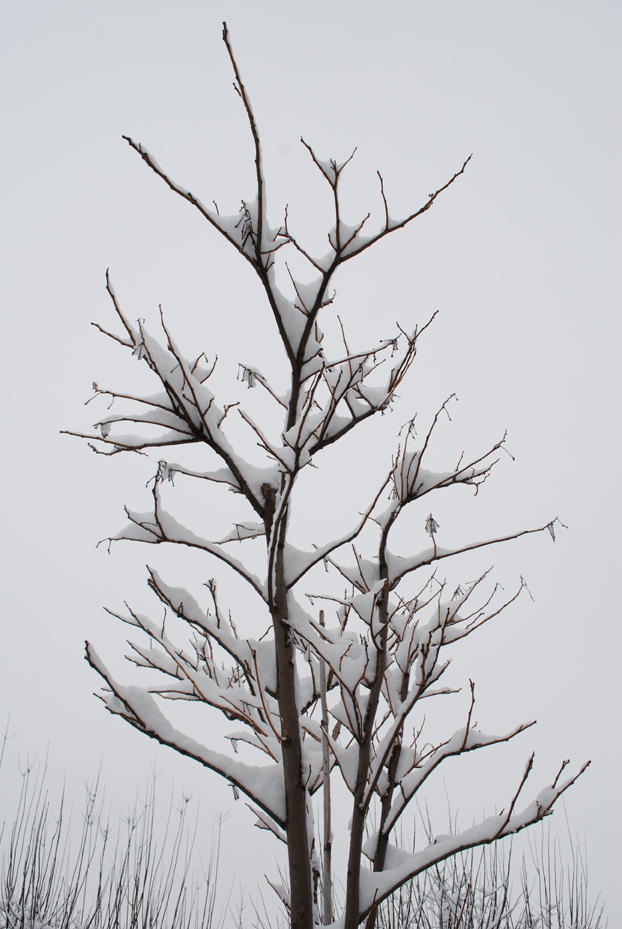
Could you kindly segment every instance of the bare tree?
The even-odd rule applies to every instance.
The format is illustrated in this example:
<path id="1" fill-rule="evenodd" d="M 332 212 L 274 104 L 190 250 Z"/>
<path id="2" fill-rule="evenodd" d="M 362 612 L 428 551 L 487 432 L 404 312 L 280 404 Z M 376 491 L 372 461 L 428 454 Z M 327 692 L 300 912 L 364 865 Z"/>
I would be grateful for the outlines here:
<path id="1" fill-rule="evenodd" d="M 169 187 L 195 207 L 257 273 L 291 371 L 288 391 L 281 397 L 258 369 L 242 365 L 242 377 L 249 387 L 259 385 L 284 420 L 277 442 L 237 404 L 235 412 L 254 436 L 264 456 L 263 468 L 244 461 L 226 432 L 228 405 L 219 406 L 207 383 L 214 369 L 203 356 L 188 361 L 177 346 L 162 315 L 163 344 L 123 310 L 107 274 L 107 289 L 123 328 L 121 336 L 103 331 L 145 362 L 161 386 L 157 395 L 133 396 L 95 387 L 96 393 L 135 404 L 127 413 L 112 412 L 100 419 L 93 449 L 109 455 L 196 444 L 206 451 L 208 471 L 160 460 L 151 486 L 153 505 L 147 514 L 127 510 L 128 526 L 111 539 L 188 546 L 212 556 L 243 578 L 258 600 L 257 638 L 243 638 L 218 601 L 215 581 L 208 583 L 211 604 L 205 610 L 187 590 L 169 585 L 151 568 L 147 583 L 168 611 L 184 622 L 192 645 L 174 643 L 165 626 L 129 609 L 118 618 L 146 635 L 146 644 L 131 642 L 131 662 L 161 673 L 161 684 L 139 688 L 116 681 L 89 642 L 86 659 L 106 682 L 101 697 L 108 709 L 140 731 L 220 774 L 246 796 L 261 825 L 288 846 L 289 888 L 273 884 L 290 913 L 292 928 L 305 929 L 331 917 L 332 904 L 321 906 L 322 842 L 315 835 L 311 795 L 339 773 L 353 800 L 342 925 L 354 929 L 362 920 L 373 926 L 377 906 L 409 879 L 459 852 L 498 840 L 542 819 L 579 774 L 562 779 L 566 761 L 552 781 L 522 809 L 517 804 L 533 765 L 531 757 L 503 811 L 460 833 L 441 837 L 412 854 L 391 844 L 391 834 L 411 799 L 446 759 L 511 739 L 534 723 L 521 724 L 498 736 L 481 733 L 473 719 L 474 685 L 464 726 L 433 746 L 422 738 L 418 702 L 456 691 L 440 682 L 448 665 L 446 649 L 476 631 L 516 599 L 524 585 L 505 598 L 487 576 L 450 592 L 430 566 L 466 551 L 553 529 L 556 521 L 456 548 L 440 548 L 433 514 L 425 522 L 431 545 L 409 557 L 397 557 L 389 548 L 391 532 L 409 504 L 458 484 L 477 489 L 488 477 L 505 440 L 439 474 L 423 467 L 445 401 L 420 443 L 410 422 L 393 456 L 385 478 L 345 536 L 304 553 L 291 546 L 291 506 L 300 472 L 320 463 L 322 451 L 389 406 L 414 361 L 420 337 L 432 321 L 411 331 L 398 327 L 393 338 L 356 350 L 343 333 L 342 344 L 328 349 L 319 325 L 321 312 L 332 302 L 331 281 L 339 267 L 423 214 L 464 173 L 470 158 L 424 204 L 399 221 L 391 218 L 381 174 L 377 173 L 383 216 L 379 230 L 365 235 L 369 214 L 352 227 L 341 216 L 340 183 L 348 162 L 323 161 L 303 139 L 311 160 L 330 188 L 335 210 L 326 256 L 314 258 L 289 228 L 287 215 L 277 230 L 268 225 L 261 146 L 257 125 L 224 25 L 223 37 L 254 143 L 257 191 L 235 216 L 223 217 L 173 180 L 144 147 L 126 136 L 127 143 Z M 164 507 L 164 484 L 177 475 L 215 483 L 246 498 L 250 520 L 236 523 L 226 538 L 212 542 L 183 527 Z M 162 711 L 160 699 L 199 701 L 243 727 L 229 735 L 233 748 L 243 741 L 266 755 L 262 767 L 201 744 L 174 727 Z M 332 600 L 337 619 L 325 625 L 298 593 L 312 568 L 323 564 L 347 583 L 344 595 L 317 592 L 326 609 Z M 316 275 L 312 284 L 301 284 L 291 276 L 293 300 L 276 287 L 276 269 L 286 248 L 299 253 Z M 265 575 L 259 577 L 229 551 L 228 543 L 259 538 L 266 546 Z M 159 428 L 159 433 L 124 434 L 127 424 Z M 366 839 L 375 803 L 376 828 Z M 418 721 L 410 738 L 406 723 L 416 717 Z"/>

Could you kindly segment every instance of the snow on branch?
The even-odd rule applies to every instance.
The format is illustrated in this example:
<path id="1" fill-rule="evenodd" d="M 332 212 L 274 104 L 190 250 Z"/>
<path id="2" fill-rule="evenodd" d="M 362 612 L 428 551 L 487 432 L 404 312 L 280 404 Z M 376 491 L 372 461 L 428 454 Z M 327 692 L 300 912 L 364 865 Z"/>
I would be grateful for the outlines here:
<path id="1" fill-rule="evenodd" d="M 127 658 L 137 666 L 158 671 L 170 679 L 165 684 L 150 687 L 148 691 L 167 699 L 197 701 L 219 710 L 229 719 L 241 722 L 251 730 L 229 736 L 235 749 L 235 743 L 241 739 L 259 749 L 275 761 L 280 761 L 280 741 L 278 708 L 274 700 L 265 691 L 265 681 L 261 679 L 257 651 L 247 640 L 243 661 L 236 658 L 234 665 L 227 667 L 224 663 L 215 661 L 211 639 L 220 644 L 222 637 L 214 634 L 213 628 L 205 635 L 209 626 L 201 624 L 202 635 L 195 636 L 190 652 L 174 645 L 165 630 L 166 622 L 159 628 L 146 617 L 137 614 L 128 608 L 130 616 L 122 616 L 108 611 L 124 622 L 140 629 L 148 636 L 148 648 L 130 641 L 131 655 Z M 229 646 L 230 655 L 234 650 Z"/>
<path id="2" fill-rule="evenodd" d="M 480 731 L 471 722 L 474 700 L 474 689 L 471 681 L 472 698 L 467 725 L 456 732 L 446 741 L 430 747 L 420 755 L 416 750 L 406 752 L 401 768 L 396 796 L 388 816 L 382 825 L 382 834 L 389 835 L 407 806 L 432 773 L 447 759 L 482 748 L 507 742 L 534 725 L 535 721 L 518 725 L 508 733 L 501 735 L 488 735 Z M 393 732 L 398 732 L 403 721 L 398 715 L 393 723 L 392 730 L 386 738 L 387 746 L 392 749 L 393 742 L 390 738 Z M 388 761 L 390 751 L 385 751 L 384 756 L 378 754 L 377 770 Z"/>
<path id="3" fill-rule="evenodd" d="M 499 459 L 493 457 L 500 449 L 504 449 L 506 434 L 485 452 L 466 462 L 463 453 L 453 471 L 437 473 L 422 468 L 422 461 L 439 418 L 440 411 L 435 416 L 421 449 L 411 450 L 412 438 L 412 424 L 410 424 L 403 447 L 398 450 L 392 473 L 394 505 L 384 517 L 385 523 L 395 511 L 433 491 L 460 484 L 474 487 L 476 495 L 479 488 L 486 480 Z M 449 401 L 445 401 L 441 410 L 445 410 Z"/>
<path id="4" fill-rule="evenodd" d="M 212 471 L 199 471 L 188 468 L 181 464 L 161 461 L 157 463 L 162 472 L 163 476 L 173 484 L 177 474 L 215 483 L 220 483 L 228 485 L 232 491 L 239 493 L 241 492 L 239 485 L 230 469 L 226 467 Z M 263 483 L 267 480 L 269 475 L 273 473 L 272 469 L 266 469 L 265 475 Z"/>
<path id="5" fill-rule="evenodd" d="M 311 568 L 320 562 L 327 560 L 329 555 L 337 549 L 351 542 L 358 537 L 368 522 L 380 496 L 388 484 L 388 479 L 381 486 L 368 508 L 361 516 L 360 520 L 352 530 L 337 540 L 328 543 L 312 552 L 302 552 L 289 545 L 286 550 L 285 557 L 286 572 L 285 579 L 288 590 L 294 587 Z"/>
<path id="6" fill-rule="evenodd" d="M 399 336 L 385 341 L 375 348 L 367 351 L 348 355 L 344 360 L 325 364 L 321 372 L 329 397 L 320 414 L 312 417 L 314 428 L 312 433 L 314 441 L 309 450 L 311 455 L 339 440 L 360 423 L 377 413 L 389 409 L 398 388 L 403 381 L 416 357 L 418 340 L 431 324 L 436 314 L 434 314 L 426 324 L 409 334 L 398 325 Z M 406 343 L 403 353 L 396 364 L 391 368 L 384 383 L 379 386 L 372 386 L 367 383 L 368 377 L 373 374 L 380 365 L 376 357 L 390 350 L 392 356 L 397 351 L 400 338 Z M 345 407 L 344 415 L 337 412 L 341 407 Z"/>
<path id="7" fill-rule="evenodd" d="M 287 845 L 287 840 L 286 833 L 279 827 L 275 821 L 264 812 L 258 809 L 250 803 L 247 803 L 248 808 L 257 816 L 257 820 L 255 824 L 257 828 L 271 832 L 277 839 Z"/>
<path id="8" fill-rule="evenodd" d="M 514 540 L 526 535 L 547 531 L 559 521 L 556 517 L 539 528 L 520 530 L 514 533 L 479 542 L 472 543 L 455 549 L 448 549 L 437 547 L 435 543 L 433 548 L 424 550 L 416 555 L 407 558 L 387 553 L 387 562 L 389 566 L 389 586 L 392 591 L 406 575 L 415 571 L 421 567 L 429 565 L 436 561 L 488 546 Z"/>
<path id="9" fill-rule="evenodd" d="M 145 146 L 135 141 L 129 136 L 123 135 L 122 137 L 134 151 L 138 153 L 143 160 L 169 187 L 173 191 L 193 205 L 209 223 L 231 243 L 240 253 L 244 257 L 253 264 L 256 259 L 255 252 L 253 248 L 254 236 L 250 234 L 249 225 L 252 221 L 251 211 L 248 204 L 243 201 L 240 213 L 222 217 L 216 209 L 212 210 L 205 206 L 203 202 L 188 190 L 173 180 L 169 176 Z"/>
<path id="10" fill-rule="evenodd" d="M 96 395 L 108 395 L 113 403 L 117 399 L 129 400 L 149 407 L 148 411 L 133 414 L 110 413 L 95 424 L 101 435 L 93 437 L 83 433 L 67 432 L 87 440 L 95 451 L 111 448 L 106 454 L 117 454 L 123 451 L 142 452 L 146 449 L 180 445 L 204 443 L 222 459 L 231 478 L 225 481 L 245 496 L 257 514 L 263 518 L 265 511 L 263 487 L 277 481 L 276 468 L 259 468 L 242 460 L 221 429 L 229 407 L 222 410 L 216 406 L 214 396 L 204 384 L 213 370 L 202 370 L 198 360 L 191 364 L 177 348 L 165 324 L 161 309 L 161 324 L 167 339 L 167 347 L 163 348 L 147 331 L 141 320 L 136 328 L 130 324 L 122 312 L 107 273 L 107 287 L 117 312 L 130 335 L 128 340 L 116 339 L 133 350 L 132 354 L 146 363 L 159 379 L 164 389 L 163 393 L 154 396 L 140 397 L 94 387 Z M 129 422 L 141 426 L 154 427 L 167 430 L 154 437 L 141 435 L 117 435 L 112 427 Z M 206 479 L 223 480 L 218 476 L 210 477 L 202 473 Z M 199 477 L 196 472 L 184 471 Z"/>
<path id="11" fill-rule="evenodd" d="M 258 383 L 273 397 L 282 408 L 287 409 L 287 397 L 282 397 L 276 394 L 263 374 L 255 366 L 249 366 L 239 363 L 239 369 L 238 380 L 242 380 L 242 383 L 246 383 L 248 388 L 251 389 Z"/>
<path id="12" fill-rule="evenodd" d="M 369 218 L 369 213 L 355 226 L 346 226 L 341 219 L 338 186 L 343 172 L 354 156 L 356 148 L 345 162 L 339 164 L 334 158 L 324 162 L 318 158 L 311 146 L 301 139 L 302 143 L 309 153 L 314 163 L 328 183 L 333 195 L 335 215 L 335 225 L 328 236 L 329 244 L 335 255 L 334 261 L 343 262 L 359 254 L 388 234 L 404 227 L 431 208 L 439 195 L 449 188 L 464 172 L 473 155 L 466 159 L 462 166 L 449 180 L 430 195 L 424 205 L 401 220 L 394 220 L 390 218 L 383 179 L 379 171 L 380 188 L 384 211 L 384 223 L 379 232 L 364 237 L 359 234 Z"/>
<path id="13" fill-rule="evenodd" d="M 270 816 L 283 829 L 285 825 L 285 802 L 282 767 L 281 762 L 263 767 L 252 766 L 209 749 L 173 727 L 145 688 L 122 685 L 115 681 L 92 646 L 86 642 L 86 657 L 89 664 L 106 682 L 107 688 L 98 695 L 112 714 L 121 716 L 134 727 L 161 743 L 215 771 L 235 785 L 254 803 Z"/>
<path id="14" fill-rule="evenodd" d="M 231 617 L 224 617 L 218 603 L 215 580 L 210 580 L 207 585 L 213 603 L 214 615 L 202 609 L 192 595 L 185 588 L 168 586 L 154 569 L 148 568 L 149 574 L 148 585 L 162 603 L 201 636 L 213 641 L 232 657 L 244 674 L 252 690 L 253 667 L 251 643 L 248 639 L 240 638 Z M 274 691 L 271 675 L 270 682 Z"/>
<path id="15" fill-rule="evenodd" d="M 161 468 L 153 479 L 152 491 L 154 503 L 153 511 L 146 513 L 137 513 L 125 508 L 129 521 L 127 526 L 115 536 L 108 539 L 109 544 L 115 541 L 138 541 L 156 544 L 168 542 L 182 545 L 200 550 L 212 555 L 226 564 L 243 577 L 246 582 L 265 600 L 267 596 L 265 585 L 254 575 L 248 571 L 242 562 L 228 554 L 219 543 L 214 543 L 200 537 L 180 523 L 164 509 L 161 503 L 160 484 L 163 478 Z"/>
<path id="16" fill-rule="evenodd" d="M 365 869 L 361 869 L 360 922 L 364 920 L 372 906 L 376 906 L 406 882 L 425 870 L 460 852 L 496 841 L 500 838 L 515 834 L 523 829 L 540 821 L 551 813 L 555 803 L 586 769 L 591 762 L 585 763 L 574 776 L 560 783 L 559 777 L 567 762 L 563 766 L 551 785 L 543 789 L 527 807 L 519 813 L 513 812 L 531 770 L 534 760 L 532 755 L 526 767 L 518 788 L 507 809 L 458 834 L 439 836 L 429 846 L 412 855 L 393 846 L 384 871 L 374 872 Z M 368 854 L 374 855 L 373 837 L 367 847 Z"/>

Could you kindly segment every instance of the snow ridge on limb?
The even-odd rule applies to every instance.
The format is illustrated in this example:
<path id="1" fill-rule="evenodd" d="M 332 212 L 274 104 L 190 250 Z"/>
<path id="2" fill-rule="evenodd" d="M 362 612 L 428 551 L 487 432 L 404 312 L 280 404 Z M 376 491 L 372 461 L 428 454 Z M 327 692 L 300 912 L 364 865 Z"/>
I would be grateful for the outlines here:
<path id="1" fill-rule="evenodd" d="M 425 204 L 402 220 L 392 220 L 389 215 L 388 205 L 384 190 L 384 182 L 382 176 L 377 172 L 380 183 L 380 189 L 384 210 L 384 222 L 379 232 L 363 238 L 360 234 L 371 214 L 367 214 L 359 223 L 351 227 L 344 224 L 340 216 L 338 186 L 343 171 L 354 157 L 356 149 L 346 161 L 340 164 L 333 159 L 322 161 L 317 157 L 313 149 L 301 138 L 302 143 L 309 153 L 313 161 L 331 188 L 335 206 L 335 225 L 328 234 L 329 245 L 336 257 L 339 256 L 342 262 L 356 256 L 388 234 L 404 227 L 431 208 L 438 196 L 452 185 L 464 172 L 472 157 L 471 153 L 462 166 L 448 181 L 429 196 Z M 322 267 L 318 262 L 315 267 Z"/>
<path id="2" fill-rule="evenodd" d="M 289 546 L 285 554 L 286 576 L 286 582 L 288 589 L 294 587 L 310 569 L 321 561 L 325 561 L 332 552 L 351 542 L 359 536 L 368 522 L 380 496 L 389 482 L 385 481 L 378 491 L 367 510 L 361 515 L 361 519 L 353 529 L 339 539 L 328 543 L 312 552 L 301 552 Z"/>
<path id="3" fill-rule="evenodd" d="M 311 426 L 304 437 L 304 446 L 308 443 L 310 456 L 341 439 L 356 426 L 378 412 L 384 412 L 390 407 L 396 392 L 410 368 L 416 356 L 418 339 L 427 329 L 434 319 L 435 313 L 425 325 L 409 334 L 398 325 L 398 336 L 385 341 L 373 349 L 351 354 L 342 326 L 342 334 L 346 355 L 343 359 L 332 362 L 324 362 L 318 373 L 322 376 L 314 381 L 305 396 L 305 405 L 310 408 L 318 404 L 317 396 L 320 385 L 328 395 L 324 403 L 320 402 L 321 412 L 310 416 Z M 375 387 L 368 381 L 387 358 L 377 358 L 390 351 L 392 356 L 399 351 L 399 343 L 402 338 L 406 344 L 404 351 L 390 370 L 385 382 Z"/>
<path id="4" fill-rule="evenodd" d="M 214 770 L 241 790 L 283 829 L 285 822 L 285 802 L 283 786 L 282 765 L 278 763 L 263 767 L 251 766 L 209 749 L 173 727 L 156 704 L 149 692 L 144 688 L 121 685 L 115 681 L 91 645 L 86 642 L 86 657 L 89 664 L 106 681 L 107 689 L 98 695 L 112 714 L 121 716 L 134 727 L 160 742 Z"/>
<path id="5" fill-rule="evenodd" d="M 249 232 L 247 214 L 250 215 L 250 205 L 243 202 L 239 213 L 229 216 L 221 216 L 216 208 L 212 210 L 208 208 L 195 196 L 190 191 L 173 181 L 145 146 L 135 141 L 131 137 L 123 135 L 122 137 L 134 151 L 138 153 L 143 160 L 171 189 L 196 207 L 206 220 L 232 244 L 236 247 L 242 256 L 253 263 L 254 255 L 252 245 L 253 239 Z"/>
<path id="6" fill-rule="evenodd" d="M 515 834 L 523 829 L 540 821 L 551 813 L 554 804 L 588 767 L 590 762 L 586 762 L 575 775 L 560 783 L 560 775 L 569 762 L 564 762 L 552 784 L 542 790 L 528 806 L 518 814 L 513 812 L 533 765 L 534 755 L 529 760 L 517 790 L 507 810 L 490 817 L 458 834 L 439 836 L 429 846 L 414 854 L 410 854 L 392 845 L 385 870 L 381 872 L 362 871 L 359 921 L 363 921 L 373 907 L 378 905 L 398 888 L 421 872 L 450 857 L 468 849 L 491 843 L 501 838 Z M 376 837 L 371 837 L 366 849 L 368 856 L 374 858 Z"/>
<path id="7" fill-rule="evenodd" d="M 257 816 L 257 820 L 255 824 L 257 828 L 269 831 L 280 841 L 287 845 L 286 833 L 264 812 L 258 809 L 250 803 L 247 803 L 248 808 Z"/>
<path id="8" fill-rule="evenodd" d="M 454 549 L 447 549 L 439 547 L 434 544 L 432 548 L 427 549 L 410 558 L 405 558 L 386 553 L 387 562 L 390 566 L 389 583 L 390 589 L 394 589 L 404 577 L 422 567 L 428 566 L 437 561 L 473 550 L 514 540 L 523 536 L 546 531 L 551 532 L 555 524 L 560 521 L 556 517 L 544 525 L 533 529 L 521 530 L 491 539 L 473 543 Z"/>
<path id="9" fill-rule="evenodd" d="M 164 322 L 163 314 L 160 307 L 161 326 L 167 339 L 167 347 L 163 348 L 148 332 L 142 321 L 134 328 L 122 313 L 107 273 L 107 287 L 117 312 L 131 337 L 127 340 L 110 336 L 133 350 L 132 354 L 145 362 L 162 384 L 164 392 L 156 396 L 137 397 L 110 390 L 102 390 L 94 384 L 95 395 L 110 395 L 111 403 L 116 399 L 130 400 L 149 407 L 149 411 L 132 414 L 116 413 L 105 416 L 94 425 L 101 435 L 94 437 L 80 433 L 65 431 L 69 434 L 88 439 L 90 447 L 101 453 L 100 446 L 112 448 L 108 455 L 126 451 L 142 452 L 147 449 L 190 444 L 205 444 L 223 460 L 231 477 L 227 482 L 246 497 L 256 513 L 263 518 L 266 510 L 262 487 L 277 479 L 276 468 L 258 468 L 246 462 L 237 453 L 221 428 L 230 408 L 221 409 L 216 405 L 214 396 L 205 385 L 215 367 L 204 369 L 199 364 L 201 356 L 193 363 L 189 362 L 177 348 Z M 139 435 L 115 435 L 112 431 L 113 426 L 127 422 L 150 426 L 164 427 L 167 431 L 154 437 Z"/>
<path id="10" fill-rule="evenodd" d="M 129 510 L 126 506 L 125 511 L 129 521 L 126 527 L 115 536 L 108 539 L 109 546 L 114 541 L 139 541 L 151 544 L 174 543 L 201 550 L 223 562 L 235 571 L 266 601 L 267 597 L 266 585 L 246 568 L 240 560 L 233 557 L 222 547 L 222 543 L 214 543 L 200 537 L 180 523 L 164 509 L 161 503 L 160 485 L 164 478 L 162 465 L 153 479 L 152 493 L 154 502 L 153 510 L 146 513 L 139 513 Z"/>
<path id="11" fill-rule="evenodd" d="M 165 684 L 152 687 L 148 691 L 170 700 L 198 701 L 220 710 L 230 720 L 236 720 L 247 726 L 249 730 L 228 736 L 236 752 L 236 741 L 244 741 L 265 753 L 274 761 L 280 761 L 280 740 L 278 707 L 273 697 L 268 695 L 268 689 L 275 687 L 273 670 L 265 659 L 265 647 L 251 640 L 238 640 L 217 628 L 211 623 L 194 619 L 194 627 L 205 632 L 209 628 L 209 636 L 234 658 L 232 666 L 215 660 L 213 647 L 199 633 L 192 642 L 193 650 L 189 652 L 176 646 L 165 632 L 165 622 L 160 627 L 128 608 L 130 616 L 124 616 L 107 611 L 122 621 L 143 631 L 149 639 L 148 648 L 129 641 L 132 654 L 126 657 L 137 666 L 158 671 L 169 679 Z M 186 609 L 178 607 L 178 613 L 192 626 L 194 611 L 192 602 Z"/>

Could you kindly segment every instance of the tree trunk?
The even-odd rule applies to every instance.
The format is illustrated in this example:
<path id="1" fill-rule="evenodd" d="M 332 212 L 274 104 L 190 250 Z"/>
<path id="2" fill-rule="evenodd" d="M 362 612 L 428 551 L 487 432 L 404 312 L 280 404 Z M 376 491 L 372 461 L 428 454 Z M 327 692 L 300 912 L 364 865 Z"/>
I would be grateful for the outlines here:
<path id="1" fill-rule="evenodd" d="M 275 567 L 275 587 L 271 600 L 276 652 L 277 678 L 277 696 L 282 723 L 282 751 L 286 809 L 286 827 L 290 884 L 291 929 L 313 929 L 313 901 L 307 821 L 307 792 L 303 779 L 301 738 L 296 693 L 295 645 L 288 621 L 287 596 L 283 567 L 284 542 L 286 518 L 279 525 Z"/>
<path id="2" fill-rule="evenodd" d="M 377 843 L 373 866 L 374 872 L 382 872 L 384 868 L 389 841 L 389 834 L 383 831 L 391 809 L 396 785 L 396 774 L 400 756 L 402 732 L 400 736 L 394 745 L 387 770 L 388 778 L 388 788 L 381 801 L 381 810 L 378 831 L 379 835 Z M 366 921 L 366 929 L 375 929 L 378 912 L 378 908 L 374 905 Z M 403 702 L 408 692 L 409 673 L 403 675 L 400 695 Z"/>
<path id="3" fill-rule="evenodd" d="M 323 771 L 323 816 L 324 836 L 322 862 L 323 886 L 323 924 L 326 926 L 332 923 L 332 833 L 331 810 L 330 757 L 330 751 L 328 739 L 328 729 L 329 721 L 328 717 L 327 700 L 326 665 L 322 658 L 320 664 L 321 723 L 322 731 Z M 321 609 L 319 616 L 320 625 L 324 627 L 324 611 Z"/>
<path id="4" fill-rule="evenodd" d="M 386 663 L 386 631 L 387 627 L 386 604 L 386 594 L 382 594 L 382 601 L 378 604 L 382 627 L 377 653 L 375 680 L 371 688 L 363 728 L 363 740 L 360 747 L 356 786 L 354 796 L 347 875 L 346 896 L 346 907 L 344 929 L 357 929 L 359 922 L 360 900 L 360 877 L 362 848 L 367 812 L 367 807 L 363 805 L 369 771 L 373 735 L 376 715 Z"/>

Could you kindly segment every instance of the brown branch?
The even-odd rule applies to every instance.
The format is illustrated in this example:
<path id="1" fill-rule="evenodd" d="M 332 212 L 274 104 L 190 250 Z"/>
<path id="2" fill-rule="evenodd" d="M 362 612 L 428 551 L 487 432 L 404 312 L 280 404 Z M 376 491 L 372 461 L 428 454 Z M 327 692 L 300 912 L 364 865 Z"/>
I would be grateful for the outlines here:
<path id="1" fill-rule="evenodd" d="M 430 195 L 428 199 L 424 205 L 401 221 L 397 221 L 386 225 L 382 230 L 345 256 L 341 256 L 341 262 L 349 260 L 358 255 L 387 235 L 399 229 L 403 228 L 413 220 L 420 216 L 431 208 L 439 195 L 449 188 L 464 172 L 472 157 L 472 153 L 465 161 L 460 169 L 443 185 Z"/>
<path id="2" fill-rule="evenodd" d="M 398 574 L 394 575 L 390 583 L 390 590 L 393 590 L 403 578 L 407 574 L 431 563 L 459 554 L 496 544 L 517 539 L 525 535 L 543 532 L 556 521 L 554 520 L 538 528 L 522 530 L 512 534 L 481 542 L 473 543 L 454 550 L 435 549 L 432 555 L 414 564 Z"/>
<path id="3" fill-rule="evenodd" d="M 223 22 L 223 31 L 222 35 L 234 72 L 237 83 L 237 89 L 242 100 L 245 108 L 254 142 L 258 198 L 258 206 L 256 260 L 258 265 L 262 265 L 262 246 L 264 210 L 264 185 L 262 165 L 260 140 L 250 101 L 240 75 L 239 69 L 230 43 L 228 30 L 226 22 Z"/>

